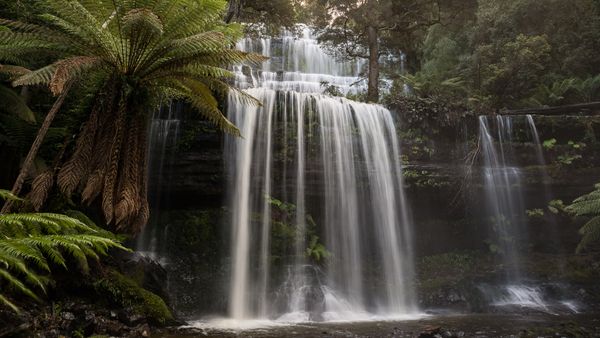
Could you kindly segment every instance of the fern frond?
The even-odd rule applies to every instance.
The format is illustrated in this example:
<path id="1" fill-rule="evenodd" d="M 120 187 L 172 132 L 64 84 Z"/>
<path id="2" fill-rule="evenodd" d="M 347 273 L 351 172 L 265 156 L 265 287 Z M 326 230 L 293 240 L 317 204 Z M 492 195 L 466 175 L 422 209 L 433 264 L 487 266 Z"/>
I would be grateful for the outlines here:
<path id="1" fill-rule="evenodd" d="M 600 242 L 600 216 L 596 216 L 587 222 L 579 231 L 582 236 L 583 236 L 581 240 L 576 249 L 577 253 L 581 253 L 594 244 Z"/>
<path id="2" fill-rule="evenodd" d="M 53 76 L 57 69 L 57 65 L 52 64 L 31 72 L 30 72 L 19 77 L 12 82 L 12 86 L 23 86 L 43 84 L 49 84 L 51 81 Z"/>
<path id="3" fill-rule="evenodd" d="M 88 259 L 100 260 L 100 255 L 106 255 L 109 248 L 116 248 L 126 250 L 113 236 L 105 236 L 103 232 L 97 230 L 76 219 L 65 215 L 46 213 L 34 214 L 0 214 L 0 279 L 14 291 L 28 296 L 34 299 L 39 300 L 32 287 L 45 292 L 49 280 L 35 271 L 40 270 L 47 273 L 51 273 L 51 265 L 57 265 L 67 268 L 66 255 L 75 259 L 82 270 L 86 272 L 89 270 Z M 0 303 L 16 309 L 14 305 L 8 301 L 4 294 L 0 294 Z"/>
<path id="4" fill-rule="evenodd" d="M 101 65 L 102 61 L 99 57 L 79 56 L 74 57 L 63 59 L 55 63 L 56 68 L 54 73 L 50 82 L 50 89 L 54 95 L 58 95 L 62 93 L 67 83 L 72 81 L 78 77 L 85 73 L 85 71 L 97 66 Z"/>
<path id="5" fill-rule="evenodd" d="M 25 121 L 32 123 L 36 123 L 35 115 L 27 105 L 21 96 L 16 93 L 12 90 L 0 84 L 0 101 L 4 102 L 2 109 L 17 116 Z M 2 68 L 0 66 L 0 71 Z"/>
<path id="6" fill-rule="evenodd" d="M 8 190 L 0 189 L 0 199 L 12 201 L 23 201 L 22 199 L 16 196 L 9 191 Z"/>
<path id="7" fill-rule="evenodd" d="M 15 312 L 18 313 L 20 313 L 20 309 L 13 303 L 10 301 L 0 293 L 0 304 L 5 304 L 3 305 L 7 306 Z"/>
<path id="8" fill-rule="evenodd" d="M 205 117 L 219 128 L 230 134 L 237 136 L 241 136 L 239 129 L 225 117 L 225 115 L 218 109 L 218 103 L 213 96 L 209 87 L 198 81 L 187 80 L 182 84 L 189 89 L 187 97 L 188 101 Z"/>
<path id="9" fill-rule="evenodd" d="M 164 28 L 161 19 L 153 12 L 149 9 L 145 8 L 135 8 L 128 11 L 122 18 L 122 31 L 130 37 L 133 36 L 135 31 L 143 31 L 153 36 L 163 34 Z"/>
<path id="10" fill-rule="evenodd" d="M 577 217 L 586 216 L 593 216 L 590 220 L 585 223 L 579 231 L 583 237 L 577 247 L 577 252 L 583 251 L 590 247 L 592 244 L 600 242 L 600 184 L 597 184 L 594 191 L 588 194 L 575 199 L 572 204 L 566 207 L 567 211 Z"/>

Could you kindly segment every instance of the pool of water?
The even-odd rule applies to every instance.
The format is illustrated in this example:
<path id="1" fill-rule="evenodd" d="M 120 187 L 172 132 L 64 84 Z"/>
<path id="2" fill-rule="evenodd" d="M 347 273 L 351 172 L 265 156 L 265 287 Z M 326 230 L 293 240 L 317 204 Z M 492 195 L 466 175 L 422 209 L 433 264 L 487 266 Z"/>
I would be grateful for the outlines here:
<path id="1" fill-rule="evenodd" d="M 356 337 L 419 337 L 420 334 L 430 332 L 432 338 L 436 333 L 443 337 L 588 337 L 600 337 L 600 313 L 589 314 L 556 315 L 535 312 L 529 313 L 520 312 L 512 314 L 483 314 L 427 316 L 418 319 L 352 322 L 306 323 L 287 324 L 268 321 L 239 323 L 241 322 L 214 321 L 212 327 L 209 322 L 192 322 L 188 325 L 177 328 L 173 328 L 167 333 L 162 333 L 154 337 L 182 338 L 205 337 Z"/>

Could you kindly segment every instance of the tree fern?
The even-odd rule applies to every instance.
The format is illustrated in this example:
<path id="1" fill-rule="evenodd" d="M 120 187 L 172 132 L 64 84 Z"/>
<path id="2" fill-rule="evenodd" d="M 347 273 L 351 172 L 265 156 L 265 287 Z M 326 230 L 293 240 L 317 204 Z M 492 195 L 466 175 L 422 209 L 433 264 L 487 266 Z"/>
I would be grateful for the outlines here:
<path id="1" fill-rule="evenodd" d="M 580 252 L 590 248 L 591 246 L 600 242 L 600 184 L 597 184 L 594 191 L 588 194 L 575 199 L 572 204 L 568 206 L 566 210 L 573 214 L 574 216 L 583 217 L 592 217 L 579 231 L 582 236 L 583 236 L 577 248 L 577 252 Z"/>
<path id="2" fill-rule="evenodd" d="M 239 135 L 240 131 L 223 115 L 218 102 L 229 95 L 238 96 L 246 103 L 259 104 L 247 95 L 232 88 L 228 81 L 233 75 L 227 68 L 233 64 L 263 62 L 265 57 L 232 49 L 235 42 L 243 34 L 240 25 L 223 23 L 227 0 L 122 0 L 104 1 L 82 0 L 39 0 L 48 12 L 38 18 L 35 24 L 0 19 L 0 25 L 7 27 L 9 31 L 0 32 L 0 61 L 20 60 L 33 54 L 46 56 L 55 61 L 39 69 L 23 74 L 13 80 L 14 85 L 47 85 L 59 98 L 72 86 L 84 85 L 95 90 L 96 98 L 70 157 L 58 172 L 56 182 L 61 191 L 69 197 L 81 186 L 82 199 L 90 204 L 95 198 L 102 199 L 102 210 L 108 223 L 114 223 L 117 229 L 137 233 L 146 223 L 148 216 L 146 159 L 147 131 L 146 125 L 151 113 L 167 100 L 174 99 L 186 101 L 218 128 L 233 135 Z M 47 189 L 34 188 L 36 207 L 43 202 Z M 29 168 L 24 165 L 13 191 L 18 191 Z M 30 152 L 37 151 L 34 146 Z"/>
<path id="3" fill-rule="evenodd" d="M 577 91 L 579 95 L 579 99 L 585 102 L 590 102 L 600 100 L 600 74 L 583 80 L 578 80 L 575 85 Z"/>
<path id="4" fill-rule="evenodd" d="M 118 248 L 126 250 L 113 236 L 105 231 L 99 231 L 96 226 L 90 226 L 75 218 L 60 214 L 44 213 L 23 213 L 21 214 L 0 214 L 0 303 L 18 312 L 18 307 L 8 299 L 8 293 L 24 295 L 36 300 L 40 299 L 38 295 L 46 293 L 46 287 L 51 281 L 49 277 L 53 267 L 60 266 L 66 269 L 73 258 L 84 272 L 88 271 L 88 258 L 99 260 L 99 255 L 105 255 L 110 248 Z M 15 200 L 20 200 L 5 190 L 0 190 L 0 197 Z"/>

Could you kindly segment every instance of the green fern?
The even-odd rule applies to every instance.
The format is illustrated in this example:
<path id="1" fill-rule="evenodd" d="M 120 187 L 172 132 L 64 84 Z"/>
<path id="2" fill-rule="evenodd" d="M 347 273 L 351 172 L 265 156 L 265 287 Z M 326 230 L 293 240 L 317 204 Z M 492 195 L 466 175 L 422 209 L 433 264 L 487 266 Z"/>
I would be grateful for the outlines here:
<path id="1" fill-rule="evenodd" d="M 578 198 L 574 200 L 572 204 L 567 207 L 566 210 L 575 216 L 580 217 L 592 217 L 579 231 L 582 236 L 583 236 L 577 248 L 578 253 L 590 248 L 593 245 L 600 242 L 600 184 L 596 184 L 594 191 Z"/>
<path id="2" fill-rule="evenodd" d="M 575 87 L 579 95 L 579 99 L 585 102 L 590 102 L 600 100 L 600 74 L 583 80 L 579 80 L 575 83 Z"/>
<path id="3" fill-rule="evenodd" d="M 533 107 L 547 106 L 551 106 L 563 104 L 570 91 L 576 90 L 576 85 L 577 79 L 570 78 L 560 81 L 556 81 L 549 86 L 544 84 L 538 87 L 532 97 L 526 100 L 527 104 Z"/>
<path id="4" fill-rule="evenodd" d="M 51 281 L 49 277 L 53 267 L 60 266 L 66 269 L 69 264 L 69 259 L 74 259 L 79 267 L 85 272 L 89 271 L 88 258 L 97 260 L 111 248 L 117 248 L 126 250 L 112 234 L 93 225 L 88 225 L 84 221 L 66 215 L 47 213 L 21 213 L 19 214 L 0 214 L 0 292 L 0 303 L 14 310 L 19 311 L 17 306 L 9 300 L 8 293 L 25 295 L 35 300 L 40 300 L 39 295 L 46 293 L 46 288 Z M 0 195 L 3 199 L 20 200 L 8 191 L 0 189 Z M 74 211 L 70 214 L 81 216 Z M 92 222 L 85 216 L 86 222 Z"/>

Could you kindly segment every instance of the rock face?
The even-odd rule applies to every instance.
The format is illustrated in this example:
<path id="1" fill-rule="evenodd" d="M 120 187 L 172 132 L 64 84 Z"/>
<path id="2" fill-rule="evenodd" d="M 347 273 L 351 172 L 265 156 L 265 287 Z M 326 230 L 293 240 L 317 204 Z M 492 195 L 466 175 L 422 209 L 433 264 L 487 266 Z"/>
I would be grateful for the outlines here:
<path id="1" fill-rule="evenodd" d="M 477 215 L 482 206 L 483 193 L 481 163 L 474 155 L 477 149 L 477 116 L 463 109 L 428 102 L 403 100 L 389 103 L 399 122 L 398 134 L 402 144 L 402 159 L 405 165 L 405 180 L 407 195 L 414 217 L 417 258 L 453 252 L 477 252 L 489 254 L 485 220 Z M 203 314 L 226 314 L 229 267 L 229 227 L 227 223 L 227 174 L 223 158 L 223 136 L 218 133 L 200 133 L 187 141 L 187 146 L 175 152 L 171 166 L 165 167 L 162 181 L 155 177 L 151 181 L 162 183 L 160 203 L 154 205 L 161 215 L 158 227 L 169 229 L 156 238 L 163 244 L 162 254 L 167 258 L 165 287 L 173 305 L 180 315 L 194 317 Z M 526 210 L 541 209 L 543 214 L 529 219 L 531 250 L 544 253 L 572 252 L 579 239 L 576 228 L 568 217 L 554 215 L 548 208 L 548 190 L 552 199 L 561 199 L 568 203 L 574 198 L 590 191 L 594 183 L 600 182 L 600 155 L 594 137 L 600 136 L 600 120 L 596 118 L 584 119 L 555 117 L 549 118 L 535 117 L 541 141 L 556 139 L 543 148 L 549 176 L 544 183 L 530 142 L 516 143 L 514 148 L 521 158 L 524 175 Z M 422 298 L 422 305 L 440 305 L 449 304 L 469 311 L 481 309 L 477 297 L 464 291 L 473 288 L 472 284 L 461 284 L 456 288 L 436 287 L 434 283 L 427 287 L 437 290 Z M 324 194 L 315 187 L 323 185 L 307 180 L 307 190 L 316 197 Z M 552 238 L 546 229 L 549 223 L 558 221 L 562 224 Z M 307 208 L 320 208 L 307 201 Z M 525 134 L 524 130 L 516 130 L 517 135 Z M 309 211 L 314 216 L 320 212 Z M 310 170 L 322 170 L 316 166 Z M 321 221 L 315 217 L 317 225 Z"/>

